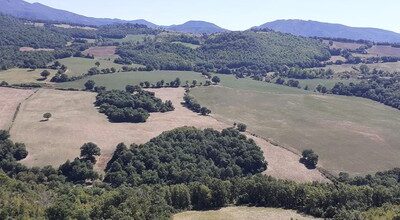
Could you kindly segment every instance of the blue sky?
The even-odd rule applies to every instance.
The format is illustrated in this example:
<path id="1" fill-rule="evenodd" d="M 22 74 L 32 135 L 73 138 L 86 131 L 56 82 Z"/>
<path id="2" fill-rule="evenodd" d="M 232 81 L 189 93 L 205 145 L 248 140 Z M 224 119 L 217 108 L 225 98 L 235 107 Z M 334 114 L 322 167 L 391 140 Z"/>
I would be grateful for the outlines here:
<path id="1" fill-rule="evenodd" d="M 53 7 L 66 10 L 80 14 L 93 17 L 98 17 L 117 18 L 130 20 L 139 19 L 144 19 L 160 25 L 180 24 L 189 20 L 202 20 L 212 22 L 222 27 L 233 30 L 244 30 L 256 25 L 260 25 L 266 22 L 281 19 L 295 19 L 314 20 L 333 23 L 339 23 L 351 26 L 360 27 L 375 27 L 400 32 L 400 0 L 386 0 L 382 1 L 370 0 L 251 0 L 134 0 L 26 0 L 29 2 L 38 2 Z"/>

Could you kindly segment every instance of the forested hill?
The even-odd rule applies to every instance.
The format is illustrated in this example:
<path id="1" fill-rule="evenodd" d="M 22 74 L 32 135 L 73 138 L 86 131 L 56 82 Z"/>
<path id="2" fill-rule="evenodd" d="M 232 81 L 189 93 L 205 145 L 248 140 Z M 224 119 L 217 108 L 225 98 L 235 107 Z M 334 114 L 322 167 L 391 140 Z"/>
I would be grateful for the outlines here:
<path id="1" fill-rule="evenodd" d="M 203 34 L 203 33 L 208 34 L 218 33 L 228 31 L 212 23 L 201 21 L 190 21 L 180 25 L 173 25 L 166 27 L 164 27 L 168 30 L 186 33 Z"/>
<path id="2" fill-rule="evenodd" d="M 395 32 L 380 29 L 372 28 L 361 28 L 351 27 L 339 24 L 324 23 L 315 21 L 293 20 L 279 20 L 267 23 L 260 26 L 257 28 L 266 28 L 281 32 L 294 34 L 294 35 L 310 37 L 321 37 L 338 38 L 342 38 L 356 40 L 367 40 L 377 42 L 385 42 L 396 43 L 400 42 L 400 34 Z"/>
<path id="3" fill-rule="evenodd" d="M 142 24 L 155 29 L 156 25 L 152 23 L 145 20 L 137 20 L 127 21 L 118 19 L 98 18 L 87 17 L 66 11 L 53 8 L 47 6 L 39 3 L 29 3 L 22 0 L 0 0 L 0 13 L 30 20 L 40 20 L 58 22 L 62 22 L 75 24 L 88 25 L 97 25 L 95 26 L 119 23 Z"/>
<path id="4" fill-rule="evenodd" d="M 18 19 L 8 16 L 0 15 L 0 46 L 12 46 L 40 48 L 51 48 L 62 47 L 66 45 L 68 37 L 66 36 L 43 27 L 34 27 L 33 25 L 29 25 Z"/>
<path id="5" fill-rule="evenodd" d="M 118 62 L 127 64 L 132 63 L 139 63 L 155 69 L 181 70 L 214 71 L 227 74 L 233 73 L 237 70 L 242 73 L 265 73 L 271 71 L 276 70 L 284 65 L 290 66 L 313 67 L 320 65 L 321 62 L 330 58 L 330 54 L 325 45 L 316 40 L 271 31 L 265 32 L 246 31 L 244 32 L 227 32 L 204 37 L 203 42 L 198 49 L 193 49 L 177 44 L 172 44 L 168 42 L 148 42 L 138 45 L 123 45 L 118 48 L 118 53 L 121 57 Z"/>

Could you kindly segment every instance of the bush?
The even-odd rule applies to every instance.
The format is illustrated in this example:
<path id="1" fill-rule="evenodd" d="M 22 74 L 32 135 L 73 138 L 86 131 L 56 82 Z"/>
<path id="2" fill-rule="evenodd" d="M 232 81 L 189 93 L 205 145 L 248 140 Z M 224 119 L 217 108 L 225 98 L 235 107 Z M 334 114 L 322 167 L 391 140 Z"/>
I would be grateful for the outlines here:
<path id="1" fill-rule="evenodd" d="M 303 164 L 308 168 L 311 169 L 315 169 L 317 165 L 318 161 L 318 156 L 313 150 L 307 149 L 309 150 L 304 150 L 302 153 L 302 158 L 300 159 Z"/>
<path id="2" fill-rule="evenodd" d="M 247 129 L 247 125 L 242 123 L 238 123 L 237 126 L 238 131 L 242 132 L 246 132 Z"/>

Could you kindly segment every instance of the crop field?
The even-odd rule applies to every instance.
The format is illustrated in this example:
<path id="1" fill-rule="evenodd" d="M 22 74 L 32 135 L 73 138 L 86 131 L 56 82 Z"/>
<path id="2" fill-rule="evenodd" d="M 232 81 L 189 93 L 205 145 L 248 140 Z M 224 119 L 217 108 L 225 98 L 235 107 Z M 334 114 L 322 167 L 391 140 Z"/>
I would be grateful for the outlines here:
<path id="1" fill-rule="evenodd" d="M 27 98 L 35 92 L 32 90 L 24 90 L 8 88 L 0 87 L 0 130 L 8 130 L 10 126 L 17 108 L 21 102 Z"/>
<path id="2" fill-rule="evenodd" d="M 73 159 L 79 155 L 79 148 L 83 143 L 92 142 L 98 144 L 102 151 L 102 155 L 99 160 L 97 169 L 102 170 L 110 158 L 117 144 L 123 142 L 127 144 L 135 143 L 142 144 L 165 131 L 184 126 L 193 126 L 199 128 L 213 128 L 219 130 L 230 126 L 211 117 L 205 117 L 194 113 L 181 105 L 184 93 L 184 88 L 166 88 L 153 90 L 160 99 L 172 101 L 175 107 L 175 111 L 164 113 L 152 113 L 148 121 L 140 124 L 126 123 L 110 123 L 105 116 L 97 111 L 93 104 L 95 100 L 95 93 L 83 92 L 72 92 L 44 89 L 40 90 L 22 104 L 18 115 L 11 129 L 11 136 L 14 141 L 26 143 L 29 154 L 23 163 L 30 166 L 39 166 L 50 165 L 57 166 L 69 159 Z M 256 137 L 252 137 L 263 151 L 267 161 L 269 162 L 268 169 L 265 173 L 278 178 L 294 180 L 301 182 L 322 181 L 327 181 L 318 171 L 306 169 L 303 165 L 298 162 L 299 158 L 296 154 L 279 147 L 274 146 L 266 141 Z M 48 121 L 43 121 L 42 115 L 48 111 L 54 116 Z M 284 164 L 280 163 L 283 158 L 287 162 Z"/>
<path id="3" fill-rule="evenodd" d="M 10 84 L 31 83 L 49 83 L 50 79 L 55 75 L 55 71 L 53 70 L 48 69 L 48 70 L 51 74 L 45 81 L 41 75 L 40 77 L 40 73 L 45 69 L 37 69 L 35 70 L 18 68 L 14 68 L 12 69 L 7 70 L 3 71 L 0 71 L 0 83 L 1 81 L 5 81 Z"/>
<path id="4" fill-rule="evenodd" d="M 191 92 L 201 104 L 208 107 L 214 112 L 217 119 L 227 123 L 240 122 L 246 123 L 250 131 L 264 138 L 270 138 L 291 149 L 295 149 L 299 152 L 305 149 L 312 149 L 320 155 L 320 165 L 335 174 L 344 171 L 354 174 L 364 174 L 389 169 L 400 166 L 400 137 L 397 133 L 400 129 L 400 111 L 372 101 L 367 99 L 340 96 L 322 95 L 302 90 L 247 79 L 237 80 L 233 77 L 227 76 L 221 76 L 223 86 L 218 87 L 196 88 Z"/>
<path id="5" fill-rule="evenodd" d="M 307 220 L 318 219 L 313 217 L 303 215 L 291 210 L 278 209 L 272 208 L 250 207 L 227 207 L 219 210 L 207 211 L 190 211 L 179 213 L 173 216 L 173 220 L 244 220 L 242 219 L 251 220 L 268 220 L 272 219 L 277 220 L 287 220 L 291 219 L 300 220 Z"/>
<path id="6" fill-rule="evenodd" d="M 376 45 L 369 49 L 368 48 L 368 53 L 373 55 L 376 56 L 389 56 L 400 57 L 400 48 L 391 47 L 391 46 Z"/>
<path id="7" fill-rule="evenodd" d="M 178 76 L 181 80 L 183 85 L 188 80 L 190 84 L 193 80 L 197 80 L 200 84 L 200 82 L 205 82 L 205 78 L 200 74 L 195 72 L 179 71 L 155 71 L 149 72 L 143 71 L 138 71 L 136 72 L 123 72 L 112 74 L 90 76 L 86 78 L 80 80 L 58 84 L 56 86 L 63 88 L 73 88 L 80 89 L 84 88 L 84 85 L 87 80 L 93 80 L 97 85 L 104 86 L 109 89 L 124 89 L 126 85 L 130 84 L 133 85 L 137 85 L 141 82 L 148 81 L 151 83 L 155 83 L 163 79 L 166 83 L 176 79 Z"/>
<path id="8" fill-rule="evenodd" d="M 88 70 L 93 67 L 96 67 L 95 63 L 98 61 L 100 64 L 99 69 L 110 68 L 114 67 L 118 70 L 122 68 L 123 65 L 117 64 L 110 60 L 79 58 L 73 57 L 71 58 L 66 58 L 58 60 L 60 63 L 66 65 L 68 69 L 67 74 L 67 75 L 72 76 L 79 76 L 83 74 L 87 73 Z"/>
<path id="9" fill-rule="evenodd" d="M 86 54 L 92 55 L 95 57 L 109 57 L 115 55 L 116 50 L 116 46 L 98 46 L 94 47 L 91 47 L 83 52 L 84 55 L 88 55 Z"/>

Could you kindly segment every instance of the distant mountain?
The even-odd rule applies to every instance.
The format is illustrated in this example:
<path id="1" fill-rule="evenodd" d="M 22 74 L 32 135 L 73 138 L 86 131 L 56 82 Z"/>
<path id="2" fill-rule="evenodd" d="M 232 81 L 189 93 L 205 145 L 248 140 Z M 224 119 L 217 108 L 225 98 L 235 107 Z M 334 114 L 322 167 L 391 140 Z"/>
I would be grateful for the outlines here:
<path id="1" fill-rule="evenodd" d="M 63 22 L 75 24 L 88 25 L 93 25 L 97 26 L 118 23 L 122 23 L 143 24 L 149 27 L 154 28 L 158 26 L 154 24 L 145 20 L 137 20 L 127 21 L 118 19 L 100 18 L 96 18 L 88 17 L 80 15 L 66 11 L 52 8 L 42 4 L 38 3 L 29 3 L 22 0 L 0 0 L 0 13 L 10 15 L 15 17 L 33 20 L 41 20 L 59 22 Z"/>
<path id="2" fill-rule="evenodd" d="M 164 27 L 165 29 L 173 31 L 188 33 L 200 34 L 204 33 L 209 34 L 224 32 L 229 31 L 227 30 L 222 28 L 212 23 L 207 22 L 203 21 L 189 21 L 185 23 L 180 25 L 173 25 Z"/>
<path id="3" fill-rule="evenodd" d="M 351 27 L 339 24 L 324 23 L 315 21 L 293 20 L 279 20 L 270 22 L 257 27 L 258 28 L 268 28 L 277 31 L 286 33 L 290 33 L 296 35 L 310 37 L 320 37 L 343 38 L 357 40 L 361 39 L 373 41 L 378 42 L 387 42 L 396 43 L 400 42 L 400 34 L 395 32 L 374 28 L 361 28 Z"/>

